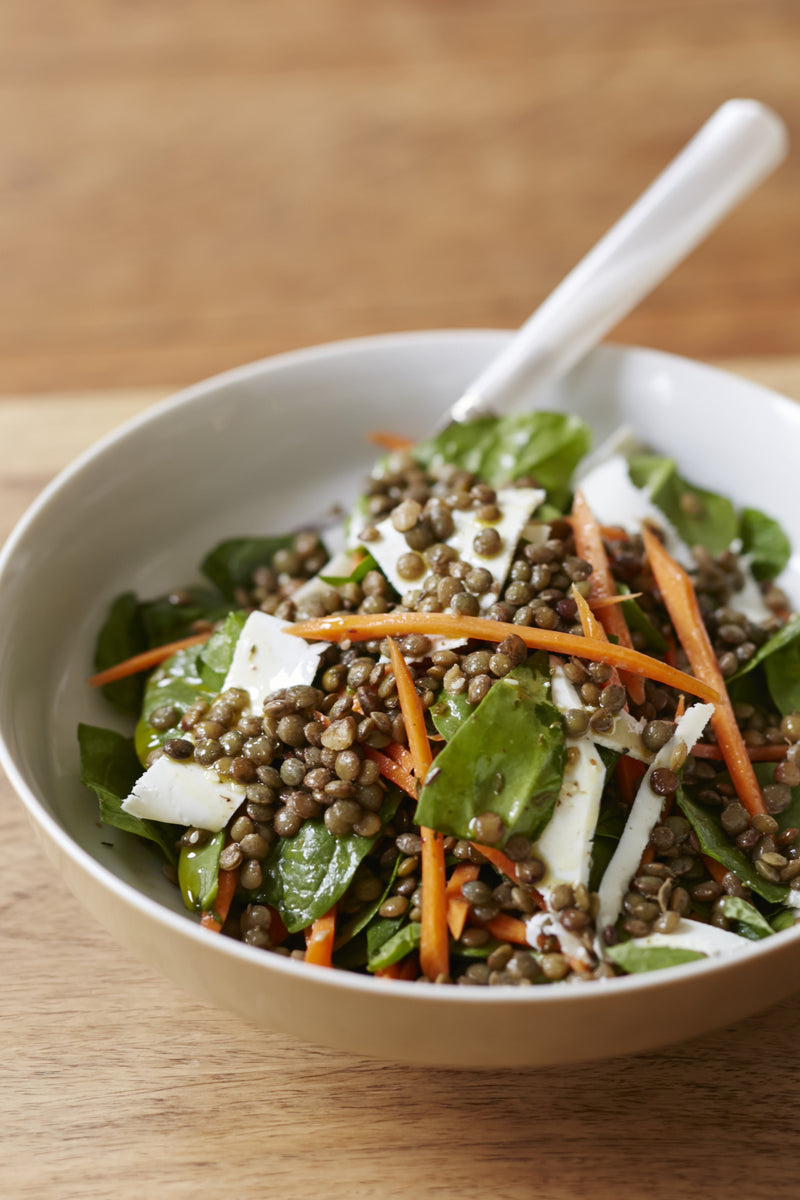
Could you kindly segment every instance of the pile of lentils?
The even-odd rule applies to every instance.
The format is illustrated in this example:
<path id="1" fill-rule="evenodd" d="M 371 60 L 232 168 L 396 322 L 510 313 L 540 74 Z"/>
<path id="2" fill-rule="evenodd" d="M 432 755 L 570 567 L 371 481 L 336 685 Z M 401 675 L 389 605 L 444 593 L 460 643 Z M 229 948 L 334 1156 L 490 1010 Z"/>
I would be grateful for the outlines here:
<path id="1" fill-rule="evenodd" d="M 368 751 L 407 741 L 386 643 L 377 640 L 354 646 L 344 643 L 325 650 L 315 686 L 295 686 L 272 693 L 260 714 L 248 712 L 248 694 L 236 688 L 184 710 L 158 709 L 149 718 L 155 729 L 174 732 L 154 754 L 194 761 L 246 786 L 246 800 L 231 822 L 221 864 L 224 869 L 240 868 L 239 887 L 249 898 L 233 906 L 224 931 L 254 946 L 303 958 L 302 937 L 276 939 L 271 909 L 259 899 L 265 859 L 276 839 L 296 836 L 305 821 L 321 817 L 334 838 L 352 834 L 377 839 L 338 908 L 344 920 L 380 902 L 379 917 L 421 919 L 420 838 L 413 821 L 414 803 L 404 795 L 388 821 L 381 816 L 387 790 Z M 449 612 L 581 635 L 572 588 L 589 596 L 592 567 L 576 555 L 569 520 L 530 521 L 515 551 L 505 585 L 488 607 L 480 601 L 494 585 L 489 571 L 462 561 L 446 540 L 454 531 L 453 511 L 475 510 L 482 527 L 474 549 L 488 559 L 500 549 L 496 490 L 462 469 L 447 465 L 424 470 L 408 454 L 394 454 L 368 479 L 360 541 L 368 549 L 379 521 L 389 518 L 408 544 L 397 570 L 410 586 L 398 597 L 380 570 L 370 570 L 358 581 L 298 590 L 324 566 L 327 555 L 315 531 L 300 532 L 236 594 L 237 605 L 291 621 L 342 613 Z M 631 937 L 673 932 L 683 915 L 728 927 L 719 902 L 726 895 L 749 897 L 749 891 L 731 871 L 719 883 L 709 876 L 696 835 L 684 817 L 667 810 L 680 781 L 719 813 L 724 828 L 764 878 L 800 887 L 799 830 L 780 828 L 776 816 L 790 804 L 791 788 L 800 782 L 800 714 L 786 717 L 740 704 L 736 714 L 748 745 L 790 744 L 764 793 L 768 814 L 751 818 L 739 802 L 723 764 L 690 757 L 655 773 L 653 785 L 665 798 L 665 815 L 651 833 L 652 860 L 638 870 L 624 901 L 623 929 Z M 446 837 L 448 862 L 470 861 L 479 867 L 479 878 L 462 886 L 470 913 L 453 957 L 452 983 L 484 985 L 538 983 L 614 973 L 593 954 L 597 896 L 581 885 L 553 887 L 549 902 L 561 926 L 583 942 L 583 963 L 563 953 L 556 935 L 542 935 L 530 950 L 493 939 L 484 924 L 502 912 L 524 920 L 547 906 L 536 887 L 547 871 L 528 839 L 517 834 L 504 849 L 516 864 L 518 881 L 502 880 L 473 843 Z M 527 646 L 513 633 L 498 644 L 467 643 L 464 647 L 439 651 L 427 635 L 409 634 L 398 639 L 424 708 L 431 709 L 442 690 L 477 706 L 495 682 L 529 657 Z M 607 665 L 574 657 L 565 663 L 565 672 L 578 691 L 582 705 L 564 715 L 567 734 L 609 733 L 623 707 L 643 720 L 642 747 L 652 755 L 674 734 L 677 695 L 647 680 L 643 705 L 636 705 Z M 764 585 L 764 599 L 775 616 L 757 626 L 728 606 L 742 582 L 740 566 L 730 551 L 716 559 L 697 550 L 695 580 L 701 607 L 723 674 L 731 675 L 786 618 L 787 599 L 774 585 Z M 614 577 L 638 594 L 638 604 L 660 635 L 672 640 L 671 626 L 647 567 L 641 538 L 619 530 L 606 542 Z M 477 818 L 476 843 L 497 844 L 506 836 L 501 818 L 490 811 Z M 629 811 L 612 773 L 603 803 Z M 209 835 L 189 828 L 180 844 L 198 846 Z M 646 635 L 633 631 L 635 648 L 646 649 Z M 618 934 L 611 928 L 599 932 L 612 945 Z M 515 486 L 537 486 L 534 479 L 520 478 Z"/>

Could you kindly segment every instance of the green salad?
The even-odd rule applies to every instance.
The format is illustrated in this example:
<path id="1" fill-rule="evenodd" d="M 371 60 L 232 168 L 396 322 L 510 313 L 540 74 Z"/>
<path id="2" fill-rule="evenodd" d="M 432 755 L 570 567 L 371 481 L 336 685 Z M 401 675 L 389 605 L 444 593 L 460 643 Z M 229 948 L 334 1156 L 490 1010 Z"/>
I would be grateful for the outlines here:
<path id="1" fill-rule="evenodd" d="M 386 449 L 342 529 L 232 538 L 212 548 L 199 566 L 204 580 L 146 600 L 130 591 L 114 599 L 97 640 L 94 685 L 129 723 L 129 736 L 99 726 L 79 726 L 82 780 L 99 798 L 101 821 L 145 841 L 208 933 L 313 965 L 417 982 L 485 986 L 586 982 L 733 954 L 794 924 L 800 905 L 800 619 L 775 581 L 790 559 L 788 539 L 771 515 L 735 505 L 681 475 L 679 465 L 619 436 L 592 450 L 590 429 L 573 415 L 537 412 L 470 422 L 417 445 L 376 434 Z"/>

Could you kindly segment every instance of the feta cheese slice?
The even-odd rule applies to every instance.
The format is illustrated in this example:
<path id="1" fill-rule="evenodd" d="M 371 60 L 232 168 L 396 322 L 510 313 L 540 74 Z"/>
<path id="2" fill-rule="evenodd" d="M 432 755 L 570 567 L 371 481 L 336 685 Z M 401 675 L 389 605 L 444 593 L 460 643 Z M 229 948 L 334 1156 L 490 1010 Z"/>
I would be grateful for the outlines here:
<path id="1" fill-rule="evenodd" d="M 131 793 L 122 804 L 122 810 L 137 817 L 217 832 L 225 827 L 233 814 L 245 798 L 245 786 L 234 781 L 221 780 L 212 768 L 205 768 L 194 762 L 181 762 L 164 755 L 157 759 L 137 781 Z"/>
<path id="2" fill-rule="evenodd" d="M 661 510 L 652 502 L 647 491 L 636 487 L 630 480 L 627 461 L 622 455 L 616 454 L 609 457 L 580 479 L 579 487 L 594 516 L 602 525 L 618 525 L 630 533 L 637 533 L 645 522 L 654 522 L 664 533 L 666 546 L 672 556 L 685 566 L 694 567 L 694 561 L 691 551 Z"/>
<path id="3" fill-rule="evenodd" d="M 649 786 L 653 771 L 662 767 L 669 767 L 675 752 L 681 747 L 690 750 L 702 733 L 714 710 L 712 704 L 693 704 L 680 719 L 674 734 L 654 757 L 639 787 L 622 835 L 598 888 L 599 904 L 596 926 L 600 934 L 598 941 L 602 949 L 602 931 L 617 920 L 628 885 L 637 869 L 653 828 L 659 819 L 664 799 Z"/>
<path id="4" fill-rule="evenodd" d="M 307 644 L 303 639 L 286 632 L 287 622 L 256 610 L 249 615 L 236 644 L 232 661 L 222 689 L 241 688 L 249 692 L 252 711 L 260 713 L 266 697 L 276 690 L 292 686 L 312 683 L 319 666 L 320 657 L 327 648 L 327 643 Z"/>
<path id="5" fill-rule="evenodd" d="M 635 938 L 635 945 L 645 947 L 663 947 L 685 949 L 699 952 L 711 957 L 718 957 L 742 952 L 752 944 L 749 940 L 729 931 L 701 922 L 682 917 L 677 929 L 671 934 L 652 933 L 640 938 Z"/>

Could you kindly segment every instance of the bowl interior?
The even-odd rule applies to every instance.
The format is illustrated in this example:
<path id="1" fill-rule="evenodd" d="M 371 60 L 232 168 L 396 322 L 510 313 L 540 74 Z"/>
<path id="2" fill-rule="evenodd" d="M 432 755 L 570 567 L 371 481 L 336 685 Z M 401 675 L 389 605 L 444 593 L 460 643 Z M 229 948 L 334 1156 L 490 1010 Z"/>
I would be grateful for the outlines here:
<path id="1" fill-rule="evenodd" d="M 507 334 L 459 332 L 386 337 L 324 347 L 255 364 L 200 384 L 123 428 L 71 467 L 48 489 L 9 542 L 0 565 L 0 720 L 7 767 L 20 788 L 102 867 L 175 912 L 183 912 L 179 894 L 162 877 L 147 846 L 98 824 L 94 799 L 78 782 L 77 721 L 114 726 L 114 712 L 83 683 L 91 672 L 94 640 L 110 600 L 124 590 L 152 596 L 173 586 L 198 581 L 197 563 L 221 537 L 284 531 L 324 514 L 334 502 L 350 502 L 375 456 L 363 433 L 378 428 L 420 437 L 505 342 Z M 796 464 L 800 459 L 800 407 L 760 387 L 688 361 L 646 350 L 600 347 L 562 382 L 531 397 L 531 404 L 573 411 L 591 423 L 599 440 L 623 423 L 656 451 L 674 456 L 687 478 L 780 518 L 794 545 L 800 547 L 800 507 L 796 503 Z M 782 582 L 795 603 L 800 602 L 800 561 L 796 554 Z"/>

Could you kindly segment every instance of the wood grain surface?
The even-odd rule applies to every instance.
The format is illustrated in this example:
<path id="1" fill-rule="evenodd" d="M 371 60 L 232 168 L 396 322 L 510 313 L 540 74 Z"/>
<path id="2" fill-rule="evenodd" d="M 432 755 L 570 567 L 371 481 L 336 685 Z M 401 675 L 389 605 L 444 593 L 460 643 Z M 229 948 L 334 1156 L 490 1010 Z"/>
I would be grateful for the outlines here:
<path id="1" fill-rule="evenodd" d="M 0 999 L 0 1194 L 10 1200 L 197 1200 L 209 1196 L 287 1200 L 399 1200 L 456 1196 L 469 1200 L 674 1200 L 675 1196 L 722 1200 L 741 1194 L 756 1200 L 794 1200 L 798 1194 L 795 1160 L 800 1144 L 795 1078 L 800 1042 L 800 995 L 740 1024 L 669 1049 L 590 1065 L 491 1073 L 413 1069 L 334 1053 L 245 1027 L 232 1017 L 199 1004 L 118 947 L 65 893 L 38 852 L 11 786 L 0 778 L 4 846 L 0 888 L 2 985 Z M 52 473 L 101 434 L 157 398 L 155 390 L 0 399 L 0 538 Z M 742 372 L 800 397 L 800 359 L 735 364 Z"/>
<path id="2" fill-rule="evenodd" d="M 720 103 L 733 95 L 754 95 L 781 111 L 795 140 L 792 158 L 620 327 L 619 339 L 703 357 L 739 354 L 800 354 L 800 4 L 795 0 L 324 0 L 4 0 L 0 8 L 0 393 L 183 383 L 278 350 L 359 334 L 399 329 L 518 325 Z"/>

